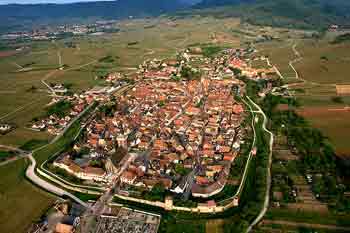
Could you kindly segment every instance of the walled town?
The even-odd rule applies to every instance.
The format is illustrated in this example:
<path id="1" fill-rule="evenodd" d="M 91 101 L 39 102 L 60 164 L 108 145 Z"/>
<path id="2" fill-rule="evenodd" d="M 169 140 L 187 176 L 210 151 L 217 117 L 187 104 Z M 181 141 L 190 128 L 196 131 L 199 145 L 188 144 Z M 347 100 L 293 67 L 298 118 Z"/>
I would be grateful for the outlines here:
<path id="1" fill-rule="evenodd" d="M 194 49 L 179 53 L 177 60 L 150 60 L 143 63 L 133 78 L 133 85 L 125 83 L 128 88 L 123 94 L 114 95 L 103 107 L 87 125 L 83 138 L 76 143 L 72 151 L 63 153 L 54 161 L 53 165 L 84 181 L 102 183 L 111 183 L 119 175 L 120 185 L 119 193 L 127 196 L 136 194 L 135 190 L 146 189 L 150 190 L 159 184 L 168 192 L 188 198 L 191 194 L 193 197 L 208 198 L 221 192 L 225 186 L 233 162 L 239 153 L 248 130 L 241 126 L 247 114 L 244 105 L 237 99 L 245 90 L 245 84 L 236 77 L 238 71 L 252 79 L 266 79 L 267 75 L 275 71 L 268 69 L 253 69 L 248 64 L 249 59 L 247 55 L 254 52 L 248 49 L 230 49 L 223 51 L 221 56 L 214 58 L 204 58 Z M 126 78 L 119 73 L 113 73 L 104 78 L 107 84 L 114 86 Z M 82 98 L 93 98 L 89 95 L 81 95 Z M 95 95 L 94 100 L 99 100 Z"/>

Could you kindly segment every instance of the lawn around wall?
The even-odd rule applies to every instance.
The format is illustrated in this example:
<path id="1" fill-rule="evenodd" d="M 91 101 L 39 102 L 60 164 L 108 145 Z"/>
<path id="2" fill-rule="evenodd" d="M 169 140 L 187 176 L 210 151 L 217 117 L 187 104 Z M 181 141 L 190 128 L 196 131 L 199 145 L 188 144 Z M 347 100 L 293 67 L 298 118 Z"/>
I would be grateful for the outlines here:
<path id="1" fill-rule="evenodd" d="M 25 170 L 27 166 L 27 162 L 23 159 L 19 160 L 0 167 L 0 199 L 1 203 L 0 214 L 0 232 L 17 233 L 25 233 L 33 222 L 37 221 L 55 201 L 56 198 L 52 195 L 45 192 L 33 185 L 25 179 Z"/>
<path id="2" fill-rule="evenodd" d="M 34 152 L 33 155 L 37 161 L 38 166 L 39 166 L 48 159 L 52 157 L 52 156 L 68 147 L 74 140 L 75 136 L 76 136 L 80 129 L 80 121 L 76 121 L 70 128 L 59 140 L 54 143 L 48 145 Z"/>

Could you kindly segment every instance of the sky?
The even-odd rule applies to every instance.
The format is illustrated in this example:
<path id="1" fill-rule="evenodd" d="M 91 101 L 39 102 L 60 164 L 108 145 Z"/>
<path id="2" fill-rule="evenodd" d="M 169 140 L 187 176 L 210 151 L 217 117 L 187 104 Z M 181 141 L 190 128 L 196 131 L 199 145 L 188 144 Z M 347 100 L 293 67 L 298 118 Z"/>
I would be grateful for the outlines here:
<path id="1" fill-rule="evenodd" d="M 105 1 L 113 1 L 111 0 L 0 0 L 0 4 L 9 4 L 13 3 L 22 4 L 28 4 L 45 3 L 55 3 L 60 4 L 65 3 L 80 2 Z M 182 0 L 183 2 L 187 2 L 194 3 L 201 1 L 199 0 Z"/>
<path id="2" fill-rule="evenodd" d="M 107 1 L 105 0 L 0 0 L 0 4 L 9 4 L 13 3 L 26 4 L 45 3 L 66 3 L 77 2 L 102 1 Z"/>
<path id="3" fill-rule="evenodd" d="M 80 2 L 93 2 L 102 1 L 106 1 L 106 0 L 0 0 L 0 4 L 6 4 L 17 3 L 26 4 L 43 3 L 63 3 Z M 181 0 L 184 2 L 189 2 L 193 3 L 201 1 L 199 0 Z M 107 1 L 111 1 L 112 0 L 108 0 Z M 170 1 L 172 0 L 168 0 Z"/>

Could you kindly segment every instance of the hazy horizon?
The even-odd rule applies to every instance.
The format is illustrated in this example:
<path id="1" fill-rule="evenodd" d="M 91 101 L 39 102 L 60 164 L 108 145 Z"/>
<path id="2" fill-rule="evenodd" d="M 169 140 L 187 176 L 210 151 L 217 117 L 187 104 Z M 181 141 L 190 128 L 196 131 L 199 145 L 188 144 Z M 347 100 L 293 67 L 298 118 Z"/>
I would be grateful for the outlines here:
<path id="1" fill-rule="evenodd" d="M 7 4 L 41 4 L 48 3 L 63 4 L 81 2 L 89 2 L 106 1 L 115 1 L 113 0 L 0 0 L 0 4 L 4 5 Z"/>
<path id="2" fill-rule="evenodd" d="M 88 2 L 107 1 L 118 1 L 116 0 L 0 0 L 0 5 L 11 4 L 43 4 L 48 3 L 63 4 L 81 2 Z M 192 4 L 200 1 L 202 0 L 180 0 L 183 2 L 187 2 Z"/>

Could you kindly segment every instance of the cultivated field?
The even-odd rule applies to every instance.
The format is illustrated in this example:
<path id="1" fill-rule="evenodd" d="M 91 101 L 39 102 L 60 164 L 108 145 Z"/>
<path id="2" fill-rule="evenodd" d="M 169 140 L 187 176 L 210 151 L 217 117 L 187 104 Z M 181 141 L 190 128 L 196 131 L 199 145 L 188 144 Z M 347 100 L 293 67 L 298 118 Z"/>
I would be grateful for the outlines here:
<path id="1" fill-rule="evenodd" d="M 298 71 L 301 77 L 306 80 L 315 82 L 323 84 L 350 84 L 349 70 L 350 60 L 350 43 L 332 44 L 328 41 L 307 40 L 297 45 L 297 49 L 300 53 L 303 58 L 304 59 L 294 65 Z"/>
<path id="2" fill-rule="evenodd" d="M 322 130 L 322 132 L 330 138 L 330 140 L 335 147 L 339 155 L 349 156 L 350 150 L 348 139 L 348 135 L 350 127 L 350 111 L 344 109 L 340 106 L 329 106 L 325 105 L 320 107 L 305 107 L 300 109 L 299 113 L 306 118 L 311 120 L 312 124 L 316 127 Z"/>
<path id="3" fill-rule="evenodd" d="M 285 83 L 292 83 L 299 82 L 299 84 L 294 84 L 292 89 L 302 106 L 299 112 L 310 121 L 312 125 L 320 129 L 331 141 L 339 155 L 350 155 L 350 150 L 346 138 L 346 134 L 350 128 L 349 119 L 349 111 L 343 109 L 350 104 L 350 96 L 341 97 L 339 102 L 333 99 L 337 96 L 335 84 L 350 84 L 350 79 L 347 74 L 349 70 L 350 60 L 350 43 L 346 42 L 338 44 L 333 44 L 334 37 L 328 36 L 324 39 L 307 39 L 297 36 L 282 40 L 276 40 L 268 42 L 255 44 L 259 55 L 267 55 L 270 59 L 271 63 L 277 67 L 285 78 Z M 289 63 L 297 58 L 293 46 L 302 58 L 298 61 L 292 62 L 299 75 L 299 80 L 295 79 L 295 73 Z M 255 63 L 256 66 L 263 66 L 263 64 Z"/>
<path id="4" fill-rule="evenodd" d="M 44 212 L 54 203 L 55 197 L 45 192 L 34 186 L 25 179 L 24 174 L 26 166 L 26 162 L 22 159 L 15 162 L 10 163 L 1 167 L 0 168 L 1 179 L 0 180 L 0 199 L 1 203 L 0 216 L 0 232 L 22 233 L 26 233 L 32 222 L 39 219 Z"/>
<path id="5" fill-rule="evenodd" d="M 224 231 L 223 227 L 224 223 L 224 221 L 220 219 L 216 219 L 218 220 L 208 220 L 206 224 L 206 233 L 223 233 Z"/>

